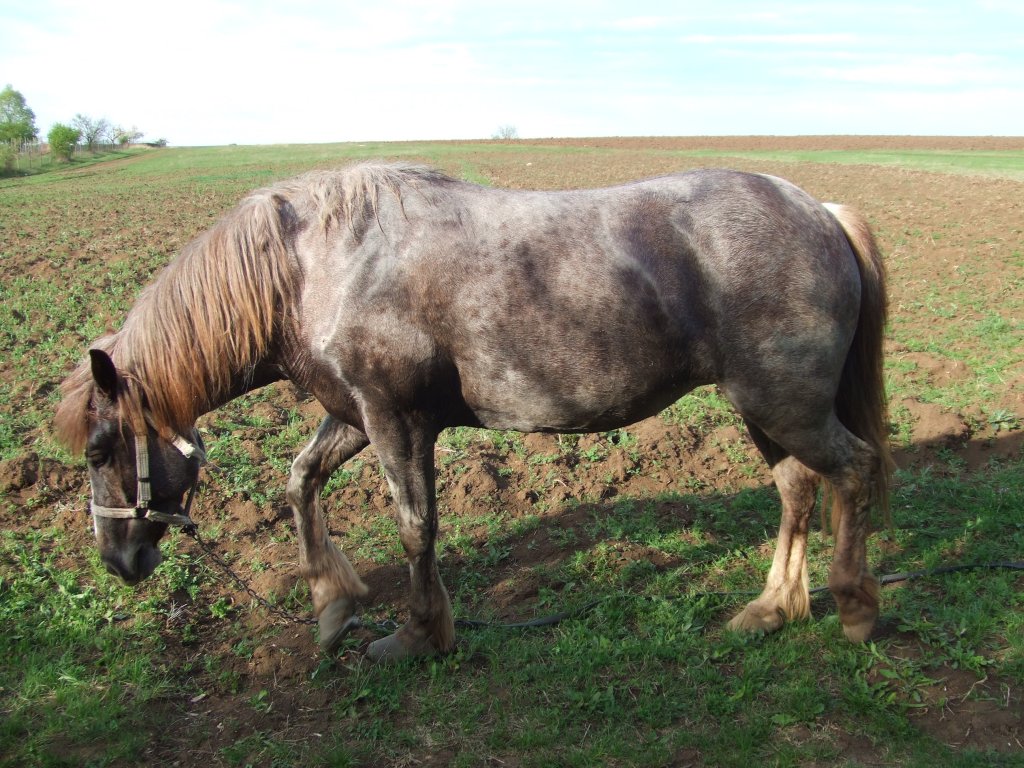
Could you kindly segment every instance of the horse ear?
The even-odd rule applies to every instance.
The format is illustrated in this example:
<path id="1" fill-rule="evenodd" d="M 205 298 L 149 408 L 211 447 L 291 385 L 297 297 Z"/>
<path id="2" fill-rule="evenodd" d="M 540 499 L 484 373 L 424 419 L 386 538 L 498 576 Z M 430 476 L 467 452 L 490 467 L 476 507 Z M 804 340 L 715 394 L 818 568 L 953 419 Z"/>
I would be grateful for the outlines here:
<path id="1" fill-rule="evenodd" d="M 115 365 L 107 353 L 101 350 L 89 349 L 92 375 L 98 389 L 112 401 L 117 400 L 118 386 L 118 373 Z"/>

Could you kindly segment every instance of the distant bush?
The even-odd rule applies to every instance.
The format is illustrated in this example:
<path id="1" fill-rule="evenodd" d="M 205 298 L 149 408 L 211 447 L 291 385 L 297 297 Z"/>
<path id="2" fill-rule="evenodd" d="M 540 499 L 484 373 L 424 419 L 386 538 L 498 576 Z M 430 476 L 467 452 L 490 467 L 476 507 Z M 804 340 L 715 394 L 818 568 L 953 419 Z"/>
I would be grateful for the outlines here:
<path id="1" fill-rule="evenodd" d="M 51 129 L 48 135 L 48 140 L 51 151 L 55 157 L 65 160 L 70 160 L 75 147 L 81 136 L 81 132 L 77 129 L 57 122 Z"/>

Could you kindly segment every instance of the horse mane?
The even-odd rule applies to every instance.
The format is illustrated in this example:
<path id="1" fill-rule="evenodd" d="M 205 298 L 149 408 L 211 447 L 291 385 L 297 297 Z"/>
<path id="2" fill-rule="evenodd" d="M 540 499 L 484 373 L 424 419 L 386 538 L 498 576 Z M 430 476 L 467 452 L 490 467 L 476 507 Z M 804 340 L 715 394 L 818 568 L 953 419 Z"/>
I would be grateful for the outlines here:
<path id="1" fill-rule="evenodd" d="M 403 187 L 430 180 L 448 180 L 442 173 L 418 166 L 365 163 L 338 170 L 318 171 L 251 193 L 211 228 L 188 244 L 139 296 L 120 330 L 97 340 L 92 347 L 108 352 L 124 379 L 122 412 L 126 417 L 148 408 L 157 429 L 186 433 L 197 417 L 227 400 L 240 374 L 256 364 L 268 353 L 278 330 L 296 303 L 301 275 L 289 249 L 296 233 L 313 221 L 326 233 L 334 226 L 354 227 L 377 215 L 382 190 L 391 192 L 401 204 Z M 88 437 L 94 385 L 89 361 L 85 358 L 62 384 L 62 400 L 55 417 L 56 436 L 74 452 L 82 452 Z"/>

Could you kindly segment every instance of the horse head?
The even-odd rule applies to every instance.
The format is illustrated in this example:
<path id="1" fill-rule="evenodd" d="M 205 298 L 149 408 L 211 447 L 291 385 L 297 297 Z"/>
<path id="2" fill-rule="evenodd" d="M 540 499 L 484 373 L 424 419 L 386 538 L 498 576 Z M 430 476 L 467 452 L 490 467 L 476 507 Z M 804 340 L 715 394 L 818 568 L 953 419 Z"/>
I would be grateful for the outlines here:
<path id="1" fill-rule="evenodd" d="M 162 559 L 158 543 L 170 525 L 192 526 L 188 511 L 204 455 L 201 439 L 195 427 L 191 431 L 191 441 L 157 428 L 140 400 L 142 408 L 130 407 L 130 388 L 135 385 L 120 374 L 109 356 L 101 350 L 89 350 L 94 387 L 92 395 L 86 453 L 92 496 L 91 507 L 97 544 L 106 569 L 130 584 L 136 584 L 151 574 Z"/>

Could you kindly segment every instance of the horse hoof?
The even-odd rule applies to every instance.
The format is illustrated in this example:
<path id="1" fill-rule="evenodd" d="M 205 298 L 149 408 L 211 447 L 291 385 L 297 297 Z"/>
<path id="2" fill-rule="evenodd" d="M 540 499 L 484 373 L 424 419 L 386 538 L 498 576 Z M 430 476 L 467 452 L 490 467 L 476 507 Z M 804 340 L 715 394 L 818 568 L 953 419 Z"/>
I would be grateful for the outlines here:
<path id="1" fill-rule="evenodd" d="M 879 614 L 879 602 L 880 584 L 874 576 L 867 575 L 862 580 L 860 589 L 838 594 L 833 593 L 839 607 L 839 615 L 845 637 L 852 643 L 863 643 L 869 639 Z"/>
<path id="2" fill-rule="evenodd" d="M 403 637 L 400 631 L 370 643 L 367 649 L 367 656 L 376 663 L 389 663 L 412 657 L 437 655 L 437 651 L 428 640 L 410 641 L 408 637 Z"/>
<path id="3" fill-rule="evenodd" d="M 318 620 L 320 639 L 319 643 L 323 652 L 329 655 L 334 653 L 348 634 L 361 626 L 361 621 L 353 612 L 352 602 L 343 598 L 330 603 L 321 613 Z"/>
<path id="4" fill-rule="evenodd" d="M 843 632 L 848 641 L 855 643 L 865 643 L 870 638 L 874 625 L 874 620 L 860 624 L 851 626 L 847 625 L 843 625 Z"/>
<path id="5" fill-rule="evenodd" d="M 840 618 L 844 635 L 851 643 L 864 643 L 868 641 L 874 628 L 878 614 L 877 610 L 873 610 L 867 609 L 855 612 L 840 612 Z M 849 613 L 854 613 L 853 617 Z"/>
<path id="6" fill-rule="evenodd" d="M 783 626 L 785 619 L 781 609 L 771 605 L 760 604 L 756 601 L 750 603 L 728 623 L 727 628 L 733 631 L 751 634 L 764 634 L 774 632 Z"/>

